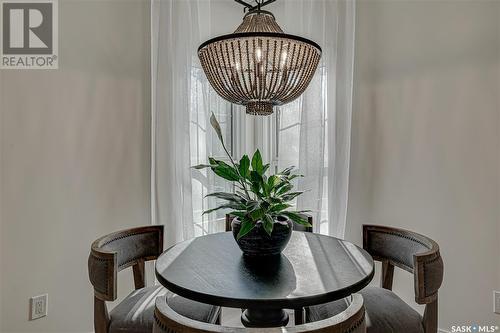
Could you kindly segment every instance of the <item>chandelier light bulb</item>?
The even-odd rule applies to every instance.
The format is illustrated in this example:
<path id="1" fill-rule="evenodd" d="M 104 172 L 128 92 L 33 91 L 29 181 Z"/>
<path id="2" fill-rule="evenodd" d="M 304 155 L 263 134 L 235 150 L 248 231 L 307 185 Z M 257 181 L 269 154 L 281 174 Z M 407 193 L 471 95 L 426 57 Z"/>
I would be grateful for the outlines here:
<path id="1" fill-rule="evenodd" d="M 287 53 L 285 50 L 283 53 L 282 51 L 281 58 L 281 63 L 280 65 L 282 69 L 286 64 L 287 57 Z"/>
<path id="2" fill-rule="evenodd" d="M 259 48 L 257 48 L 255 54 L 256 54 L 256 58 L 257 62 L 259 62 L 260 63 L 262 59 L 262 50 Z"/>

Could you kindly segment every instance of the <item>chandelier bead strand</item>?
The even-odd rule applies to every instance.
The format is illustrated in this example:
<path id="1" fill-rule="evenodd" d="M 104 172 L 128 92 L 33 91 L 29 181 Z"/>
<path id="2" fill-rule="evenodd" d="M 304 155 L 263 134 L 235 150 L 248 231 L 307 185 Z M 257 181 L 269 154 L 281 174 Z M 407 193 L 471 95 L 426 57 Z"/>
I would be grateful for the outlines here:
<path id="1" fill-rule="evenodd" d="M 243 21 L 233 34 L 217 37 L 202 44 L 197 51 L 203 69 L 211 85 L 220 96 L 230 102 L 246 106 L 246 113 L 256 115 L 269 115 L 273 113 L 273 108 L 290 102 L 299 97 L 305 90 L 311 81 L 321 57 L 321 47 L 314 42 L 304 38 L 284 33 L 277 23 L 272 13 L 259 9 L 268 2 L 257 1 L 257 5 L 249 10 L 244 17 Z"/>

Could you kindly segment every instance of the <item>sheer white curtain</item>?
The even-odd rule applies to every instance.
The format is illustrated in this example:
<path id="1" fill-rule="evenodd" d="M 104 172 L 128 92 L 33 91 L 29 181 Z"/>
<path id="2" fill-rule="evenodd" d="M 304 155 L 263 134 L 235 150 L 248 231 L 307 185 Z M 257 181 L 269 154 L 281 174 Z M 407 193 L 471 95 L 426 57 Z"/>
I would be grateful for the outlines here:
<path id="1" fill-rule="evenodd" d="M 191 195 L 192 194 L 190 169 L 189 116 L 190 96 L 187 92 L 191 91 L 190 73 L 192 65 L 192 56 L 198 40 L 199 28 L 197 24 L 191 24 L 197 20 L 198 5 L 190 1 L 166 1 L 152 0 L 152 7 L 152 166 L 152 212 L 153 224 L 165 224 L 165 238 L 167 245 L 192 237 L 193 233 L 193 215 Z"/>
<path id="2" fill-rule="evenodd" d="M 335 52 L 325 60 L 330 68 L 333 75 L 328 77 L 328 118 L 330 119 L 328 137 L 328 180 L 329 234 L 340 237 L 344 237 L 346 224 L 347 214 L 351 132 L 353 86 L 355 23 L 355 5 L 354 1 L 338 1 L 332 10 L 337 11 L 335 36 L 327 44 L 331 49 L 335 48 Z M 327 34 L 325 39 L 329 39 Z"/>
<path id="3" fill-rule="evenodd" d="M 200 44 L 215 34 L 222 34 L 232 27 L 237 25 L 241 19 L 240 7 L 223 0 L 152 0 L 151 6 L 152 84 L 152 175 L 151 179 L 152 197 L 152 216 L 154 224 L 163 224 L 165 228 L 165 242 L 169 245 L 191 237 L 222 230 L 223 224 L 214 222 L 223 213 L 213 213 L 202 217 L 202 212 L 215 204 L 212 199 L 204 199 L 205 194 L 215 191 L 231 190 L 226 183 L 206 170 L 192 170 L 190 166 L 206 162 L 209 155 L 224 159 L 223 152 L 209 124 L 209 118 L 212 111 L 216 114 L 226 136 L 226 140 L 231 150 L 231 105 L 218 97 L 209 84 L 203 72 L 197 56 L 197 49 Z M 225 16 L 230 18 L 222 21 Z"/>
<path id="4" fill-rule="evenodd" d="M 282 7 L 277 9 L 277 18 L 287 32 L 305 36 L 317 42 L 322 48 L 322 58 L 317 71 L 308 89 L 298 100 L 281 108 L 278 121 L 279 132 L 278 157 L 279 163 L 298 165 L 300 172 L 306 176 L 299 180 L 299 187 L 307 192 L 298 199 L 297 206 L 301 209 L 311 209 L 315 223 L 315 231 L 325 233 L 343 238 L 346 222 L 348 193 L 352 100 L 354 49 L 355 1 L 317 0 L 282 1 Z"/>
<path id="5" fill-rule="evenodd" d="M 197 235 L 222 230 L 213 221 L 222 216 L 214 214 L 202 217 L 201 212 L 214 204 L 202 197 L 213 190 L 230 190 L 225 184 L 206 171 L 193 171 L 189 166 L 206 162 L 208 155 L 222 157 L 222 151 L 209 125 L 208 119 L 211 112 L 215 112 L 225 131 L 226 139 L 236 156 L 253 152 L 253 148 L 264 150 L 258 127 L 266 122 L 243 114 L 218 97 L 208 83 L 202 71 L 196 54 L 199 44 L 209 38 L 233 31 L 242 20 L 242 7 L 229 0 L 152 0 L 152 196 L 152 209 L 153 223 L 165 225 L 166 243 L 171 244 Z M 308 191 L 298 202 L 298 207 L 313 209 L 315 221 L 324 221 L 320 230 L 342 237 L 345 224 L 347 197 L 351 109 L 354 24 L 354 3 L 334 0 L 280 0 L 268 6 L 286 31 L 311 38 L 323 47 L 323 55 L 321 65 L 311 85 L 300 99 L 282 108 L 275 119 L 277 135 L 270 134 L 268 139 L 278 138 L 275 151 L 279 167 L 297 165 L 306 176 L 299 185 Z M 246 147 L 245 151 L 238 151 L 237 146 Z M 245 134 L 245 128 L 256 133 Z"/>

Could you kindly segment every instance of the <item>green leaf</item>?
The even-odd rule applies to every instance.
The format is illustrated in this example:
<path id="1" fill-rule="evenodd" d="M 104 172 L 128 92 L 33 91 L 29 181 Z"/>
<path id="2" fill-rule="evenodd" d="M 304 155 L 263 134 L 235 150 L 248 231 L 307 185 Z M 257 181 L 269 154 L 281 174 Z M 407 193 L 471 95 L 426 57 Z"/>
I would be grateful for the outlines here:
<path id="1" fill-rule="evenodd" d="M 262 197 L 262 194 L 260 192 L 260 186 L 258 184 L 254 183 L 252 183 L 250 187 L 252 193 L 254 193 L 258 198 Z"/>
<path id="2" fill-rule="evenodd" d="M 266 199 L 269 203 L 274 204 L 279 204 L 283 202 L 284 201 L 280 198 L 275 197 L 271 196 L 267 196 L 269 197 L 266 197 Z"/>
<path id="3" fill-rule="evenodd" d="M 270 193 L 270 189 L 265 179 L 263 179 L 262 183 L 261 183 L 263 191 L 264 197 L 267 197 Z"/>
<path id="4" fill-rule="evenodd" d="M 226 162 L 219 161 L 218 165 L 214 167 L 211 168 L 214 172 L 214 173 L 223 178 L 230 181 L 237 181 L 241 178 L 235 168 L 225 163 Z"/>
<path id="5" fill-rule="evenodd" d="M 212 167 L 212 165 L 202 164 L 198 164 L 200 165 L 192 166 L 193 169 L 203 169 L 207 168 Z"/>
<path id="6" fill-rule="evenodd" d="M 227 214 L 235 216 L 242 218 L 244 218 L 247 214 L 247 212 L 245 211 L 232 211 Z"/>
<path id="7" fill-rule="evenodd" d="M 269 209 L 269 211 L 275 213 L 283 211 L 283 210 L 288 208 L 292 206 L 288 204 L 280 203 L 282 204 L 277 204 L 273 206 Z"/>
<path id="8" fill-rule="evenodd" d="M 250 174 L 250 180 L 254 183 L 260 184 L 259 185 L 259 186 L 263 183 L 263 179 L 261 175 L 256 171 L 251 171 Z"/>
<path id="9" fill-rule="evenodd" d="M 246 204 L 246 210 L 248 211 L 252 211 L 259 207 L 259 202 L 254 200 L 250 200 L 252 201 L 247 201 Z"/>
<path id="10" fill-rule="evenodd" d="M 305 177 L 302 175 L 298 174 L 294 174 L 292 175 L 291 175 L 287 177 L 289 179 L 287 179 L 289 182 L 296 178 L 301 177 Z"/>
<path id="11" fill-rule="evenodd" d="M 252 163 L 251 161 L 252 169 L 257 172 L 258 172 L 259 175 L 263 175 L 263 164 L 261 154 L 259 150 L 257 149 L 252 158 Z"/>
<path id="12" fill-rule="evenodd" d="M 287 216 L 293 221 L 296 223 L 309 227 L 313 227 L 312 226 L 308 221 L 307 219 L 300 215 L 295 212 L 291 212 L 285 211 L 280 213 L 283 215 L 285 215 Z"/>
<path id="13" fill-rule="evenodd" d="M 232 203 L 227 203 L 229 204 L 225 204 L 212 209 L 207 210 L 202 213 L 202 215 L 208 214 L 221 209 L 229 209 L 244 210 L 245 208 L 246 207 L 242 204 Z"/>
<path id="14" fill-rule="evenodd" d="M 237 240 L 238 240 L 246 235 L 255 227 L 255 223 L 253 223 L 250 219 L 246 218 L 244 218 L 241 222 L 241 227 L 237 236 Z"/>
<path id="15" fill-rule="evenodd" d="M 222 133 L 220 125 L 215 116 L 213 112 L 212 113 L 210 119 L 211 126 L 212 126 L 216 133 L 218 137 L 222 144 L 224 144 Z"/>
<path id="16" fill-rule="evenodd" d="M 282 195 L 281 198 L 284 201 L 290 201 L 292 200 L 303 193 L 304 192 L 298 191 L 300 192 L 294 192 Z"/>
<path id="17" fill-rule="evenodd" d="M 264 175 L 269 168 L 270 166 L 270 164 L 265 164 L 263 167 L 262 171 L 262 175 Z"/>
<path id="18" fill-rule="evenodd" d="M 267 201 L 264 200 L 260 202 L 259 206 L 265 211 L 267 211 L 269 209 L 270 205 Z"/>
<path id="19" fill-rule="evenodd" d="M 246 200 L 244 201 L 248 200 L 246 195 L 243 191 L 239 191 L 237 190 L 234 192 L 244 200 Z"/>
<path id="20" fill-rule="evenodd" d="M 239 172 L 242 177 L 247 178 L 248 178 L 249 174 L 250 160 L 248 156 L 244 154 L 239 163 Z"/>
<path id="21" fill-rule="evenodd" d="M 280 177 L 275 175 L 273 175 L 269 177 L 268 182 L 268 186 L 270 191 L 274 190 L 275 186 L 277 186 L 281 181 Z"/>
<path id="22" fill-rule="evenodd" d="M 288 192 L 293 188 L 293 185 L 288 183 L 287 184 L 279 188 L 280 189 L 276 191 L 276 195 L 279 196 Z"/>
<path id="23" fill-rule="evenodd" d="M 284 186 L 289 184 L 286 180 L 282 180 L 278 185 L 276 185 L 274 189 L 273 189 L 275 193 L 279 191 L 278 190 Z"/>
<path id="24" fill-rule="evenodd" d="M 239 203 L 245 204 L 245 200 L 244 200 L 239 196 L 237 194 L 224 192 L 215 192 L 207 195 L 204 197 L 215 197 L 224 200 Z"/>
<path id="25" fill-rule="evenodd" d="M 287 168 L 286 168 L 281 172 L 280 173 L 280 174 L 285 175 L 290 175 L 291 171 L 296 168 L 294 167 L 296 166 L 291 166 Z"/>
<path id="26" fill-rule="evenodd" d="M 259 196 L 261 195 L 260 192 L 260 190 L 263 184 L 263 180 L 261 175 L 256 171 L 252 171 L 250 172 L 251 188 L 252 192 Z"/>
<path id="27" fill-rule="evenodd" d="M 264 229 L 269 236 L 271 236 L 273 230 L 274 222 L 273 218 L 270 215 L 266 214 L 263 217 L 263 225 Z"/>
<path id="28" fill-rule="evenodd" d="M 249 213 L 250 216 L 252 220 L 256 222 L 262 218 L 264 214 L 263 210 L 261 208 L 257 208 Z"/>

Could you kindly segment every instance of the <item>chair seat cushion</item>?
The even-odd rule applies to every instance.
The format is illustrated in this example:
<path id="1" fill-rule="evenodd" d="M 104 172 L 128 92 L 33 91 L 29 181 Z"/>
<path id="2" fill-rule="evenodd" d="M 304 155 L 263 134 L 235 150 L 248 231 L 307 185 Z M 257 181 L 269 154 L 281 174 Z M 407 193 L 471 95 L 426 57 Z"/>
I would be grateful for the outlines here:
<path id="1" fill-rule="evenodd" d="M 420 314 L 391 291 L 381 288 L 369 286 L 360 292 L 363 296 L 366 313 L 367 333 L 423 333 L 422 318 Z M 344 300 L 337 301 L 309 307 L 306 310 L 306 321 L 309 322 L 321 320 L 335 315 L 346 309 L 348 303 Z"/>
<path id="2" fill-rule="evenodd" d="M 161 286 L 153 286 L 136 290 L 131 293 L 110 312 L 110 324 L 109 333 L 137 333 L 152 332 L 155 303 L 156 298 L 160 296 L 167 296 L 169 304 L 175 311 L 184 316 L 194 320 L 210 323 L 215 323 L 220 313 L 219 307 L 193 301 L 171 293 Z"/>

